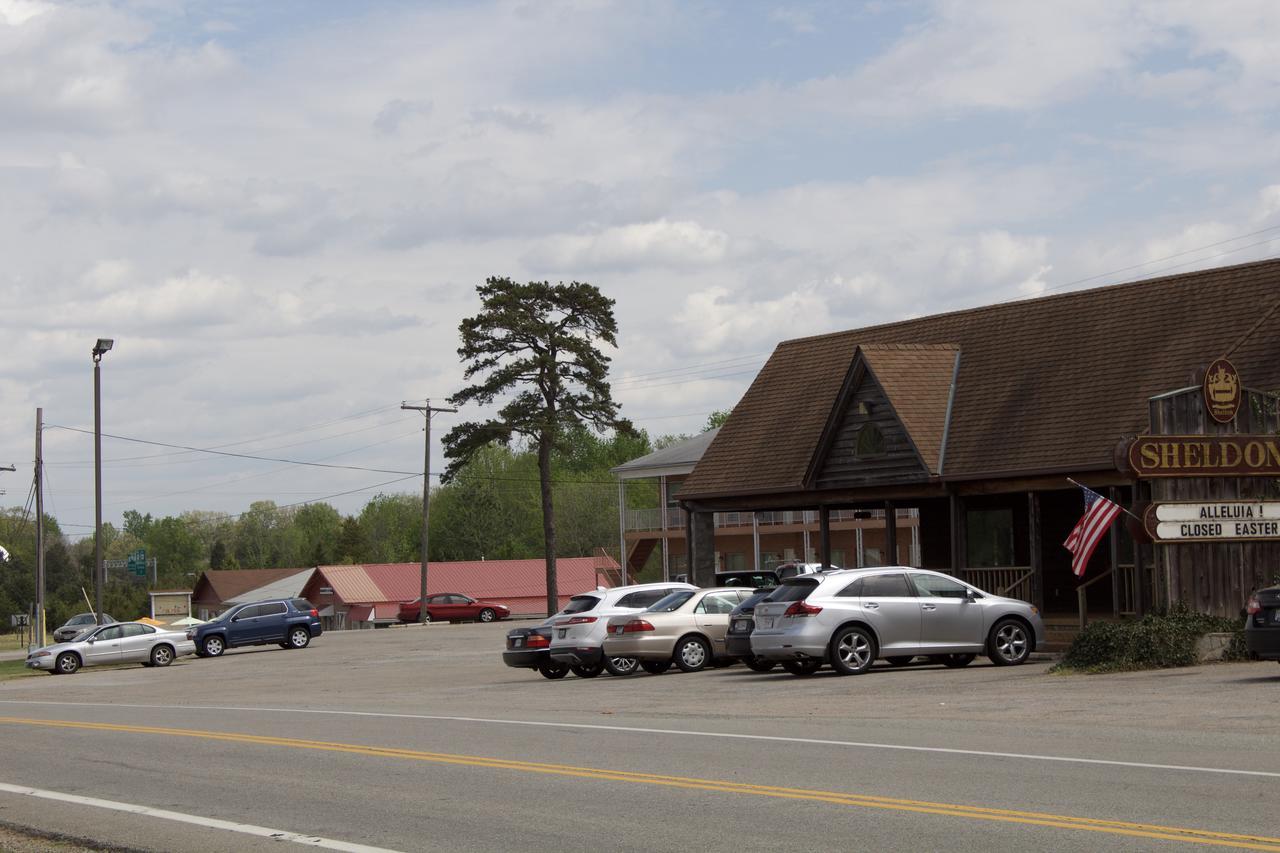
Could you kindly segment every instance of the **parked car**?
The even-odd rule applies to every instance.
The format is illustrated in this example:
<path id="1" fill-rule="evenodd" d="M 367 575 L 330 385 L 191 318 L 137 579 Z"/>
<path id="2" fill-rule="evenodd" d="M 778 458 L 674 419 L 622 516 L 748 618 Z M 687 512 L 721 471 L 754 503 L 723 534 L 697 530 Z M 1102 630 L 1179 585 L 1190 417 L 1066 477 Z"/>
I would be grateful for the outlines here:
<path id="1" fill-rule="evenodd" d="M 196 655 L 203 657 L 218 657 L 228 648 L 275 643 L 284 648 L 302 649 L 323 632 L 317 609 L 307 599 L 297 598 L 267 600 L 240 605 L 230 609 L 209 622 L 192 627 L 186 635 L 195 645 Z"/>
<path id="2" fill-rule="evenodd" d="M 786 580 L 755 608 L 751 647 L 755 656 L 780 662 L 795 675 L 811 674 L 827 662 L 840 674 L 863 674 L 879 657 L 900 666 L 920 654 L 950 666 L 966 666 L 981 652 L 997 665 L 1022 664 L 1044 639 L 1044 627 L 1036 607 L 1027 602 L 991 595 L 946 574 L 907 567 L 881 567 L 797 576 Z"/>
<path id="3" fill-rule="evenodd" d="M 469 596 L 458 593 L 440 593 L 427 595 L 427 605 L 428 621 L 444 621 L 453 622 L 471 620 L 487 623 L 511 617 L 508 606 L 495 602 L 474 599 Z M 397 617 L 401 623 L 418 623 L 421 606 L 419 598 L 402 604 Z"/>
<path id="4" fill-rule="evenodd" d="M 772 590 L 767 589 L 756 591 L 740 603 L 731 613 L 725 637 L 725 653 L 740 660 L 748 667 L 757 672 L 767 672 L 778 664 L 774 661 L 757 658 L 751 651 L 750 636 L 754 627 L 753 611 L 756 605 L 770 595 Z"/>
<path id="5" fill-rule="evenodd" d="M 28 668 L 48 671 L 52 674 L 71 674 L 83 667 L 113 663 L 138 662 L 146 666 L 166 667 L 177 657 L 195 652 L 194 643 L 182 632 L 164 630 L 143 623 L 124 622 L 84 630 L 76 639 L 47 646 L 31 652 L 25 661 Z"/>
<path id="6" fill-rule="evenodd" d="M 549 680 L 562 678 L 570 671 L 567 664 L 551 660 L 549 653 L 554 622 L 561 614 L 557 613 L 537 626 L 512 628 L 507 634 L 505 648 L 503 654 L 503 662 L 510 667 L 534 669 Z"/>
<path id="7" fill-rule="evenodd" d="M 615 616 L 607 619 L 607 634 L 603 644 L 605 658 L 636 658 L 643 669 L 654 674 L 666 671 L 673 663 L 684 672 L 698 671 L 716 662 L 732 662 L 725 651 L 725 634 L 732 611 L 754 591 L 748 587 L 675 591 L 639 613 Z"/>
<path id="8" fill-rule="evenodd" d="M 1245 636 L 1246 648 L 1255 659 L 1280 661 L 1280 587 L 1270 587 L 1256 592 L 1249 599 L 1246 608 Z"/>
<path id="9" fill-rule="evenodd" d="M 75 615 L 65 623 L 53 631 L 53 639 L 57 642 L 65 642 L 71 640 L 81 633 L 100 623 L 95 614 L 91 612 Z M 109 624 L 117 622 L 116 618 L 104 613 L 100 624 Z"/>
<path id="10" fill-rule="evenodd" d="M 696 590 L 693 585 L 681 583 L 650 583 L 602 589 L 574 596 L 555 621 L 549 654 L 551 660 L 565 665 L 579 677 L 593 678 L 605 670 L 614 675 L 626 675 L 635 671 L 639 662 L 631 657 L 605 658 L 603 651 L 608 619 L 613 616 L 642 611 L 676 590 Z"/>

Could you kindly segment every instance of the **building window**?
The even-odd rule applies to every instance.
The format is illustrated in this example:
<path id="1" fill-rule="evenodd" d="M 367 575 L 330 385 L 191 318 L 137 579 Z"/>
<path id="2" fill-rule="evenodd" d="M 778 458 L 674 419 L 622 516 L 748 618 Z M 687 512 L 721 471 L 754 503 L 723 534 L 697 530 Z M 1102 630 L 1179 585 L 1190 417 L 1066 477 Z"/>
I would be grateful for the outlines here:
<path id="1" fill-rule="evenodd" d="M 740 553 L 724 554 L 723 565 L 724 570 L 729 571 L 742 571 L 747 568 L 745 555 Z"/>
<path id="2" fill-rule="evenodd" d="M 885 454 L 885 441 L 884 436 L 880 429 L 873 424 L 868 423 L 862 427 L 857 434 L 855 454 L 857 458 L 872 458 Z"/>

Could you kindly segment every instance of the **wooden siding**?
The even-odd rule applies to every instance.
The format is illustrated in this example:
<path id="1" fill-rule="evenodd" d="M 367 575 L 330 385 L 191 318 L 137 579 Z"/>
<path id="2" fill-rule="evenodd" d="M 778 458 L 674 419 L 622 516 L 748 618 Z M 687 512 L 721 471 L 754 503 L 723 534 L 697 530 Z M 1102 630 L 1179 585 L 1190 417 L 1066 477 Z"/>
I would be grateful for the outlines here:
<path id="1" fill-rule="evenodd" d="M 895 415 L 885 393 L 873 376 L 860 361 L 854 366 L 853 391 L 848 397 L 838 425 L 818 471 L 815 482 L 816 489 L 824 489 L 922 481 L 928 479 L 928 473 L 908 437 L 903 425 Z M 884 437 L 884 453 L 873 458 L 858 458 L 856 452 L 859 430 L 868 424 L 876 426 Z M 870 405 L 869 414 L 860 414 L 860 403 Z"/>
<path id="2" fill-rule="evenodd" d="M 1236 618 L 1252 590 L 1273 584 L 1280 573 L 1280 542 L 1163 543 L 1155 545 L 1158 562 L 1154 577 L 1154 601 L 1170 604 L 1181 601 L 1196 610 Z M 1219 424 L 1207 415 L 1199 386 L 1150 401 L 1151 434 L 1280 434 L 1280 397 L 1247 389 L 1235 424 Z M 1280 481 L 1266 478 L 1203 477 L 1151 480 L 1152 502 L 1230 499 L 1280 499 Z"/>

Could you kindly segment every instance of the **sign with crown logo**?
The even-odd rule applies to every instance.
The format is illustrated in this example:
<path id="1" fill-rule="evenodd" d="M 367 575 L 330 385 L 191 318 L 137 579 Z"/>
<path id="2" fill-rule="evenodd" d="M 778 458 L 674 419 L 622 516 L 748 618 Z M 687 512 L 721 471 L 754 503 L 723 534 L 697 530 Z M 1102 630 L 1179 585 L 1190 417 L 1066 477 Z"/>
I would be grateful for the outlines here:
<path id="1" fill-rule="evenodd" d="M 1240 377 L 1234 366 L 1225 358 L 1219 358 L 1210 364 L 1203 381 L 1203 395 L 1207 412 L 1217 423 L 1229 423 L 1233 421 L 1241 404 L 1242 395 Z"/>

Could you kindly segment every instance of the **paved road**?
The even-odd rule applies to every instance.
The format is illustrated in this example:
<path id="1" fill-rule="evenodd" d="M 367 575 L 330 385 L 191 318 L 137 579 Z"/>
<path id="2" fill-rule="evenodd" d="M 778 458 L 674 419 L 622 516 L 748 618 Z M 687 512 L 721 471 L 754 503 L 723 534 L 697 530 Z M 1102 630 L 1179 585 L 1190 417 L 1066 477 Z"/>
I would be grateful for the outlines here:
<path id="1" fill-rule="evenodd" d="M 1280 666 L 1258 662 L 1115 676 L 1047 676 L 1047 666 L 877 669 L 861 677 L 762 675 L 737 667 L 700 673 L 550 681 L 500 665 L 501 625 L 434 626 L 324 635 L 308 650 L 251 649 L 214 660 L 185 659 L 164 670 L 131 667 L 0 681 L 0 823 L 133 849 L 195 851 L 281 849 L 272 832 L 339 849 L 446 850 L 975 850 L 1175 850 L 1213 847 L 1280 851 L 1280 768 L 1267 746 L 1280 724 L 1271 696 L 1280 686 Z"/>

